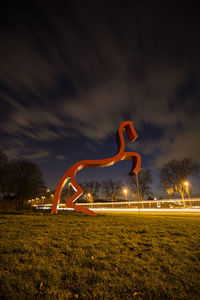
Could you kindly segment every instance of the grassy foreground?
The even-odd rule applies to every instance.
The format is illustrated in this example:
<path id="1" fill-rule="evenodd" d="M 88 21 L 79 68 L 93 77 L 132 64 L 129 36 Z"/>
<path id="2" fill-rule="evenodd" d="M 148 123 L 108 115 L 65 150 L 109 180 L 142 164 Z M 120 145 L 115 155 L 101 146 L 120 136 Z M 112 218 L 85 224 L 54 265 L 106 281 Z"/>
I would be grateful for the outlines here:
<path id="1" fill-rule="evenodd" d="M 55 216 L 40 213 L 24 214 L 12 214 L 0 213 L 0 299 L 200 299 L 200 214 L 157 214 L 143 213 L 98 215 L 97 217 L 91 217 L 76 213 L 68 213 Z"/>

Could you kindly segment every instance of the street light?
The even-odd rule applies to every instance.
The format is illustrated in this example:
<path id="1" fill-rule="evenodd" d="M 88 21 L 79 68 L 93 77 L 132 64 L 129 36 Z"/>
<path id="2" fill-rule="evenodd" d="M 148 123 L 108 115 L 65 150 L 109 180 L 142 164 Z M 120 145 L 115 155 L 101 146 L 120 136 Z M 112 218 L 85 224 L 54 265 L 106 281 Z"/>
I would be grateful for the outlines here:
<path id="1" fill-rule="evenodd" d="M 189 187 L 189 183 L 190 182 L 186 181 L 182 184 L 184 184 L 186 193 L 188 194 L 188 196 L 190 204 L 190 209 L 192 207 L 190 198 Z"/>
<path id="2" fill-rule="evenodd" d="M 93 202 L 93 198 L 91 193 L 87 193 L 85 196 L 87 202 L 92 203 Z"/>
<path id="3" fill-rule="evenodd" d="M 44 200 L 46 197 L 45 196 L 41 196 L 42 202 L 42 204 L 44 204 Z"/>
<path id="4" fill-rule="evenodd" d="M 127 198 L 128 190 L 125 188 L 123 191 L 124 195 L 125 193 L 126 201 L 126 205 L 127 203 Z"/>
<path id="5" fill-rule="evenodd" d="M 189 182 L 187 181 L 185 181 L 184 184 L 187 188 L 189 184 Z"/>

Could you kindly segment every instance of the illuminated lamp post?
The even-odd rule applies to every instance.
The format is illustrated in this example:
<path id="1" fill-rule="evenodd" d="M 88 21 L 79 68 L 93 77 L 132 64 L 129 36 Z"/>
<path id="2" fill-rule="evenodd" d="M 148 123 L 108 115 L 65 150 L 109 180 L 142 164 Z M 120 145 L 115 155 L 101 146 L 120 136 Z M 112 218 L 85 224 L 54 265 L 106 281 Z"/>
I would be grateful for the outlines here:
<path id="1" fill-rule="evenodd" d="M 190 204 L 190 209 L 192 207 L 191 202 L 189 188 L 189 183 L 190 182 L 186 181 L 182 184 L 184 184 L 186 193 L 188 194 L 188 196 Z"/>
<path id="2" fill-rule="evenodd" d="M 128 190 L 125 188 L 123 191 L 123 193 L 125 194 L 126 202 L 126 206 L 127 204 L 127 198 Z"/>
<path id="3" fill-rule="evenodd" d="M 41 196 L 42 202 L 42 204 L 44 204 L 44 200 L 46 197 L 45 196 Z"/>
<path id="4" fill-rule="evenodd" d="M 87 196 L 88 201 L 91 202 L 91 193 L 88 193 Z"/>
<path id="5" fill-rule="evenodd" d="M 93 198 L 91 193 L 87 193 L 86 196 L 87 202 L 92 203 L 93 202 Z M 90 205 L 89 207 L 91 207 Z"/>
<path id="6" fill-rule="evenodd" d="M 50 195 L 50 196 L 53 203 L 54 195 L 53 194 Z"/>

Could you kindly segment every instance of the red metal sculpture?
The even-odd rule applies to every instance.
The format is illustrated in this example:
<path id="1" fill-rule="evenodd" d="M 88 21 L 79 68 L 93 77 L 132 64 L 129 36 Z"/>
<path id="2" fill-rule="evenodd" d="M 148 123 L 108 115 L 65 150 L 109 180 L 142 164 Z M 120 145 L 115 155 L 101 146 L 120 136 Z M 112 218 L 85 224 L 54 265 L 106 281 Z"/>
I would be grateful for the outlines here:
<path id="1" fill-rule="evenodd" d="M 53 204 L 51 214 L 56 213 L 58 208 L 61 193 L 68 180 L 71 180 L 71 184 L 75 192 L 66 202 L 66 206 L 82 212 L 86 214 L 97 216 L 94 212 L 87 208 L 82 206 L 79 206 L 74 203 L 76 199 L 77 199 L 83 194 L 83 190 L 76 181 L 75 177 L 77 172 L 84 168 L 88 168 L 105 167 L 110 166 L 121 160 L 132 160 L 132 168 L 129 174 L 131 176 L 138 173 L 141 163 L 141 158 L 139 154 L 135 152 L 125 152 L 125 142 L 123 132 L 125 130 L 129 139 L 132 144 L 138 136 L 135 130 L 131 121 L 125 121 L 120 124 L 116 136 L 118 147 L 118 151 L 116 155 L 110 158 L 95 160 L 83 160 L 76 163 L 69 168 L 64 174 L 61 178 L 58 184 L 55 192 Z"/>

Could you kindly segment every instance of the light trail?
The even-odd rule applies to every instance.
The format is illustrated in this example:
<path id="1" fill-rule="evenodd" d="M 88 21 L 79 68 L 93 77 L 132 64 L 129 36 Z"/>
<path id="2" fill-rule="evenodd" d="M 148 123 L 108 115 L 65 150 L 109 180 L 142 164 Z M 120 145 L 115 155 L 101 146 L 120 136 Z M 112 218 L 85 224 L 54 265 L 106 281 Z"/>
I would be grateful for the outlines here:
<path id="1" fill-rule="evenodd" d="M 140 211 L 140 212 L 144 211 L 149 212 L 147 211 L 160 212 L 199 212 L 200 214 L 200 209 L 172 209 L 174 208 L 170 209 L 158 209 L 160 208 L 154 209 L 142 209 L 144 208 L 137 209 L 139 208 L 135 209 L 128 208 L 126 209 L 127 208 L 122 209 L 118 209 L 112 208 L 114 209 L 104 208 L 106 209 L 102 208 L 103 209 L 99 208 L 95 208 L 92 210 L 97 211 L 107 211 L 124 212 L 136 212 Z"/>
<path id="2" fill-rule="evenodd" d="M 148 200 L 144 200 L 139 203 L 142 204 L 147 204 L 149 205 L 154 204 L 154 207 L 144 208 L 138 207 L 138 202 L 134 201 L 124 202 L 113 202 L 85 203 L 77 203 L 77 205 L 88 207 L 97 212 L 139 212 L 137 211 L 146 212 L 198 212 L 200 213 L 200 198 L 193 198 L 195 199 L 190 199 L 191 203 L 194 202 L 192 207 L 188 208 L 184 208 L 181 205 L 182 202 L 189 202 L 189 199 L 172 199 Z M 31 206 L 37 209 L 51 209 L 52 205 L 53 204 L 34 204 Z M 168 208 L 160 207 L 160 206 L 165 203 L 169 203 L 169 205 L 175 204 L 179 206 L 179 208 L 172 208 L 174 207 Z M 75 210 L 72 208 L 68 208 L 63 204 L 59 204 L 58 207 L 59 210 Z M 130 204 L 129 208 L 127 208 L 127 204 Z M 117 207 L 118 205 L 120 206 L 124 206 L 124 208 L 122 207 Z M 112 208 L 114 204 L 115 208 Z M 196 204 L 195 202 L 199 202 L 199 203 Z M 155 207 L 156 204 L 157 207 Z"/>
<path id="3" fill-rule="evenodd" d="M 167 203 L 185 202 L 190 202 L 188 201 L 195 202 L 200 202 L 200 198 L 194 198 L 192 199 L 183 199 L 185 200 L 179 199 L 169 199 L 151 200 L 146 200 L 140 201 L 141 204 L 145 204 L 150 203 L 154 204 Z M 104 202 L 82 203 L 77 203 L 77 205 L 92 206 L 96 206 L 101 205 L 99 206 L 108 205 L 125 205 L 127 204 L 138 205 L 138 202 L 136 201 L 130 201 L 128 202 Z M 40 205 L 44 206 L 48 206 L 50 207 L 53 205 L 50 203 L 48 204 L 33 204 L 32 207 L 40 206 Z M 59 204 L 59 206 L 65 206 L 65 204 Z"/>

